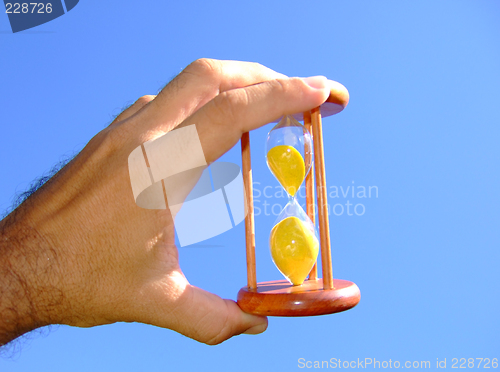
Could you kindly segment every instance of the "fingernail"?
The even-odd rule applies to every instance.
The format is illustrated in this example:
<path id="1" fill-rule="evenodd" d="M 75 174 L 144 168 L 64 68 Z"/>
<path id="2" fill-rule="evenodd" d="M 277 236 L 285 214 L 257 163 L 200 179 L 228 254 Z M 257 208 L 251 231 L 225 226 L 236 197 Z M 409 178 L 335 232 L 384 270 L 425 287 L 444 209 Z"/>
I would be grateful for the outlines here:
<path id="1" fill-rule="evenodd" d="M 244 332 L 243 333 L 243 334 L 247 334 L 254 335 L 262 333 L 267 329 L 267 323 L 261 323 L 250 328 Z"/>
<path id="2" fill-rule="evenodd" d="M 324 76 L 312 76 L 314 77 L 310 77 L 302 78 L 302 79 L 306 84 L 315 89 L 325 89 L 327 86 L 327 78 Z"/>

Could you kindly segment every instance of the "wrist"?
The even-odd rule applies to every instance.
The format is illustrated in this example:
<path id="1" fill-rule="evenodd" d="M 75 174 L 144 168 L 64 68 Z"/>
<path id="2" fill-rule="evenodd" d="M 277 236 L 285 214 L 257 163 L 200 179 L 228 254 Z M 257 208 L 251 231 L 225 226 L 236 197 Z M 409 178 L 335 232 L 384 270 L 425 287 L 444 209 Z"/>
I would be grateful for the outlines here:
<path id="1" fill-rule="evenodd" d="M 63 307 L 64 300 L 61 277 L 59 271 L 59 259 L 55 251 L 48 242 L 29 221 L 22 206 L 0 222 L 0 276 L 2 280 L 0 287 L 0 346 L 23 334 L 40 327 L 62 322 Z"/>

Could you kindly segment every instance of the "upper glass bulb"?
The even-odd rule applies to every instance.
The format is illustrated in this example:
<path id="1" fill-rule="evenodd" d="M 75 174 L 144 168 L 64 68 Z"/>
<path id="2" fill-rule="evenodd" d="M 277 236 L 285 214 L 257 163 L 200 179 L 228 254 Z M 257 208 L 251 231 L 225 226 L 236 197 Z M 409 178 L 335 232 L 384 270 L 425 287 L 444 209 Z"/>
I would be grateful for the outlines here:
<path id="1" fill-rule="evenodd" d="M 267 164 L 270 170 L 290 196 L 294 197 L 300 186 L 303 182 L 312 165 L 312 159 L 313 153 L 311 136 L 308 130 L 301 124 L 291 116 L 288 115 L 283 117 L 277 125 L 269 132 L 266 145 L 266 156 Z"/>

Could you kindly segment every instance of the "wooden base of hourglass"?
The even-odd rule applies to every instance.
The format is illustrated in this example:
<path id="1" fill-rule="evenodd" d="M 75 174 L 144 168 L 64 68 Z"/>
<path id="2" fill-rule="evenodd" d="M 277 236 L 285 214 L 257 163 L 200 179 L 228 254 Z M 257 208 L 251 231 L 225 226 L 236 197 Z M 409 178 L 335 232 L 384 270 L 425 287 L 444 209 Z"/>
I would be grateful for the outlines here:
<path id="1" fill-rule="evenodd" d="M 245 221 L 247 268 L 247 277 L 248 285 L 239 291 L 237 302 L 241 309 L 248 313 L 271 316 L 309 316 L 330 314 L 347 310 L 357 305 L 360 299 L 360 290 L 353 282 L 333 278 L 332 271 L 327 203 L 324 156 L 321 117 L 324 107 L 328 105 L 335 109 L 329 114 L 339 113 L 347 104 L 349 99 L 348 91 L 344 87 L 338 84 L 332 85 L 330 95 L 324 105 L 303 114 L 305 126 L 313 133 L 315 178 L 317 194 L 318 213 L 323 279 L 317 279 L 316 264 L 307 279 L 301 286 L 294 286 L 285 280 L 256 283 L 255 241 L 252 178 L 251 169 L 249 133 L 244 133 L 241 139 L 242 153 L 242 166 L 245 197 L 246 216 Z M 306 181 L 306 194 L 307 214 L 314 224 L 314 189 L 311 175 Z"/>
<path id="2" fill-rule="evenodd" d="M 333 280 L 334 289 L 324 290 L 322 278 L 314 280 L 306 280 L 301 286 L 293 286 L 286 280 L 264 282 L 258 283 L 256 289 L 250 289 L 246 287 L 241 288 L 238 294 L 237 302 L 241 309 L 248 313 L 267 316 L 289 316 L 293 317 L 304 316 L 326 315 L 344 311 L 352 308 L 357 305 L 360 299 L 360 291 L 356 284 L 349 281 L 336 279 Z"/>

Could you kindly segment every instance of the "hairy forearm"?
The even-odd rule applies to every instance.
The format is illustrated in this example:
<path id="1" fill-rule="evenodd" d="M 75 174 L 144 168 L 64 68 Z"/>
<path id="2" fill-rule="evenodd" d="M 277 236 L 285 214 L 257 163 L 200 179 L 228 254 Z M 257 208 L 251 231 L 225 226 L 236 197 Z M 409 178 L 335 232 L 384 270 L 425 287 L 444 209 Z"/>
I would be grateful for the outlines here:
<path id="1" fill-rule="evenodd" d="M 55 252 L 45 240 L 30 223 L 21 206 L 0 222 L 0 345 L 4 345 L 10 341 L 32 330 L 56 322 L 58 307 L 62 301 L 62 293 L 57 287 L 57 257 Z"/>

